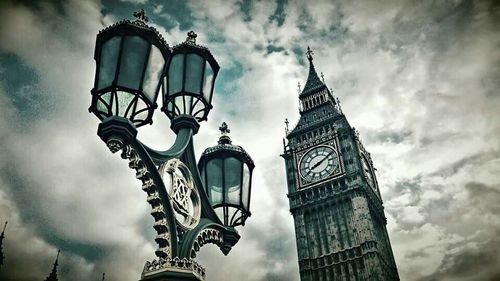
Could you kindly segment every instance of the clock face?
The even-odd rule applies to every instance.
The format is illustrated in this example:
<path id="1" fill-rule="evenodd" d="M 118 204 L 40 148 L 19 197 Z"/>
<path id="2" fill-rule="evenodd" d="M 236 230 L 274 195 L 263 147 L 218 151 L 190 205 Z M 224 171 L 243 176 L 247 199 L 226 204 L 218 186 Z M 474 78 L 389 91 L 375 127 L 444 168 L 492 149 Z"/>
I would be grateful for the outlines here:
<path id="1" fill-rule="evenodd" d="M 363 171 L 368 181 L 369 185 L 373 188 L 375 188 L 375 184 L 374 177 L 369 164 L 368 161 L 364 155 L 363 154 L 362 159 Z"/>
<path id="2" fill-rule="evenodd" d="M 324 145 L 313 148 L 306 153 L 301 159 L 299 165 L 299 169 L 300 175 L 305 181 L 310 182 L 315 182 L 326 178 L 336 171 L 338 171 L 339 163 L 337 153 L 333 147 Z"/>
<path id="3" fill-rule="evenodd" d="M 200 197 L 193 181 L 191 173 L 186 165 L 178 159 L 172 159 L 161 165 L 159 169 L 162 178 L 173 209 L 176 220 L 184 229 L 192 229 L 199 223 L 201 215 L 201 210 Z"/>

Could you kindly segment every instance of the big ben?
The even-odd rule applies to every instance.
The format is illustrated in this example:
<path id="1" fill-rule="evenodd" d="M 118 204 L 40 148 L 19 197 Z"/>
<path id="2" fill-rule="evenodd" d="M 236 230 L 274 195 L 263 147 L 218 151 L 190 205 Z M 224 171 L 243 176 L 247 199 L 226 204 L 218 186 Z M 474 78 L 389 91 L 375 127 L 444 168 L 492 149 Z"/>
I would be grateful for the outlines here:
<path id="1" fill-rule="evenodd" d="M 382 281 L 399 280 L 399 278 L 386 227 L 387 221 L 384 213 L 383 204 L 370 153 L 365 149 L 357 132 L 349 123 L 329 89 L 318 76 L 313 63 L 313 52 L 308 47 L 309 74 L 306 82 L 299 94 L 300 117 L 295 127 L 287 131 L 287 141 L 282 156 L 285 161 L 290 209 L 294 220 L 300 276 L 301 281 L 359 280 L 378 280 Z"/>

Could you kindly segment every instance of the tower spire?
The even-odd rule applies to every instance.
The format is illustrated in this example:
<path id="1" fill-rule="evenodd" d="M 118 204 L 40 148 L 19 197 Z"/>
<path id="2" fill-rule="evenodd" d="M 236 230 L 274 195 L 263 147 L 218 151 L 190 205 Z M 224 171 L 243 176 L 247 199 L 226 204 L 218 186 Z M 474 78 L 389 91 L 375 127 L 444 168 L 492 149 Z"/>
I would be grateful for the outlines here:
<path id="1" fill-rule="evenodd" d="M 46 281 L 58 281 L 57 273 L 58 261 L 59 256 L 60 252 L 60 250 L 58 250 L 58 251 L 55 262 L 54 263 L 52 270 L 50 274 L 45 280 Z"/>
<path id="2" fill-rule="evenodd" d="M 3 254 L 3 240 L 5 236 L 5 230 L 8 222 L 6 221 L 3 228 L 2 233 L 0 235 L 0 266 L 2 266 L 4 262 L 4 258 L 5 258 Z"/>
<path id="3" fill-rule="evenodd" d="M 313 56 L 314 52 L 311 50 L 309 46 L 308 45 L 306 54 L 308 59 L 312 64 Z"/>
<path id="4" fill-rule="evenodd" d="M 302 91 L 299 96 L 303 96 L 317 92 L 322 89 L 327 87 L 325 85 L 318 76 L 313 63 L 313 55 L 314 53 L 308 45 L 306 55 L 309 61 L 309 73 L 306 84 L 305 85 Z"/>

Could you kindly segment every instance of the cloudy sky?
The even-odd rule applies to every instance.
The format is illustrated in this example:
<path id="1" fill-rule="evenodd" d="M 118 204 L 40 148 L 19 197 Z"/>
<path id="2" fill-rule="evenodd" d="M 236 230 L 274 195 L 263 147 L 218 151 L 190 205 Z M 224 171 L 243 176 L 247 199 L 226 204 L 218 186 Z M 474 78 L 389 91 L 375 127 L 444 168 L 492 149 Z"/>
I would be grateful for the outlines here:
<path id="1" fill-rule="evenodd" d="M 224 120 L 230 125 L 233 142 L 244 146 L 256 162 L 252 203 L 252 216 L 240 231 L 242 238 L 227 258 L 213 244 L 202 248 L 198 261 L 207 268 L 208 280 L 277 281 L 298 281 L 298 268 L 292 218 L 288 211 L 283 161 L 280 157 L 285 117 L 294 124 L 298 117 L 297 83 L 305 84 L 308 68 L 304 53 L 308 45 L 314 50 L 316 70 L 324 73 L 326 83 L 341 100 L 343 110 L 352 125 L 359 130 L 365 147 L 372 153 L 385 205 L 389 234 L 402 280 L 500 280 L 500 72 L 500 5 L 494 1 L 317 1 L 307 4 L 303 1 L 162 1 L 150 0 L 104 1 L 60 0 L 16 1 L 0 0 L 0 221 L 9 220 L 4 247 L 7 262 L 0 272 L 1 280 L 41 280 L 48 275 L 58 249 L 62 250 L 59 274 L 60 280 L 99 280 L 103 271 L 109 280 L 138 280 L 145 261 L 154 258 L 154 233 L 146 197 L 127 162 L 109 152 L 96 134 L 98 119 L 87 112 L 95 69 L 93 54 L 96 33 L 101 29 L 143 7 L 152 21 L 172 46 L 184 40 L 186 32 L 192 29 L 199 33 L 198 42 L 209 47 L 221 65 L 214 98 L 214 109 L 195 137 L 197 154 L 217 141 L 219 124 Z M 159 110 L 154 117 L 154 125 L 139 129 L 140 138 L 155 148 L 167 148 L 174 138 L 167 119 Z"/>

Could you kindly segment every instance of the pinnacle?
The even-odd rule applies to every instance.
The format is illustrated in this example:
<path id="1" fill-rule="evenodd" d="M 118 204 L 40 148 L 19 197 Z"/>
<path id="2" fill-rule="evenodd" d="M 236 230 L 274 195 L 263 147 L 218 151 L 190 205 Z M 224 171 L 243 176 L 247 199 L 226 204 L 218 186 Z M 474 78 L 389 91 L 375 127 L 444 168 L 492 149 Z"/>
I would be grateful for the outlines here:
<path id="1" fill-rule="evenodd" d="M 313 62 L 313 52 L 308 46 L 308 50 L 306 53 L 307 57 L 309 61 L 309 73 L 307 81 L 302 91 L 299 96 L 303 96 L 316 92 L 324 87 L 326 87 L 319 77 L 315 69 Z"/>

